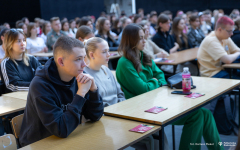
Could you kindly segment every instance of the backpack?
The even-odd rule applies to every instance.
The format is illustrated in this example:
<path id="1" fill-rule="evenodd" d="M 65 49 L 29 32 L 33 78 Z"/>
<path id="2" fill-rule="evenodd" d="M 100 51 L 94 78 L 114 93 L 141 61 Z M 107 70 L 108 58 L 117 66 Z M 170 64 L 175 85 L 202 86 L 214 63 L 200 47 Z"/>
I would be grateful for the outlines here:
<path id="1" fill-rule="evenodd" d="M 220 134 L 229 135 L 230 135 L 233 131 L 236 136 L 237 134 L 237 132 L 233 129 L 236 128 L 238 129 L 239 127 L 235 121 L 236 113 L 235 107 L 235 103 L 233 99 L 228 95 L 223 95 L 225 96 L 221 96 L 219 99 L 212 102 L 211 103 L 211 107 L 210 109 L 214 116 L 217 127 L 218 130 Z"/>

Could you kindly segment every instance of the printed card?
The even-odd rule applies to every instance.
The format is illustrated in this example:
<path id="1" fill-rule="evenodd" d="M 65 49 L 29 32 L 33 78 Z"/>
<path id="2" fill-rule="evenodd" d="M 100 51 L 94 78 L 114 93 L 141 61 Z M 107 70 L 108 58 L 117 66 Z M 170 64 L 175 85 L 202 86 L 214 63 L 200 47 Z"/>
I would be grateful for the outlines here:
<path id="1" fill-rule="evenodd" d="M 193 93 L 184 97 L 193 98 L 193 99 L 206 95 L 204 93 Z"/>
<path id="2" fill-rule="evenodd" d="M 155 127 L 153 126 L 142 124 L 141 124 L 136 127 L 130 130 L 129 131 L 141 133 L 145 133 L 145 132 L 150 130 L 151 129 Z"/>
<path id="3" fill-rule="evenodd" d="M 170 63 L 174 61 L 175 60 L 169 60 L 166 58 L 157 58 L 153 60 L 155 61 L 153 62 L 165 62 Z"/>
<path id="4" fill-rule="evenodd" d="M 174 62 L 174 60 L 166 60 L 165 62 L 169 63 Z"/>
<path id="5" fill-rule="evenodd" d="M 118 54 L 114 53 L 111 53 L 110 56 L 116 56 Z"/>
<path id="6" fill-rule="evenodd" d="M 150 109 L 145 111 L 146 112 L 154 113 L 157 114 L 167 109 L 168 108 L 165 108 L 156 106 Z"/>

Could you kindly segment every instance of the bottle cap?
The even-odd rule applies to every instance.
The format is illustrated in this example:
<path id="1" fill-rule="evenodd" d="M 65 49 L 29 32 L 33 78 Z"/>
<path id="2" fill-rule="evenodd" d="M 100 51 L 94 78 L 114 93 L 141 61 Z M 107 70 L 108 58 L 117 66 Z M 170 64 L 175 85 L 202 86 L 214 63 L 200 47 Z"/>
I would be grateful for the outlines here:
<path id="1" fill-rule="evenodd" d="M 184 71 L 189 71 L 189 68 L 188 67 L 184 67 L 183 70 Z"/>

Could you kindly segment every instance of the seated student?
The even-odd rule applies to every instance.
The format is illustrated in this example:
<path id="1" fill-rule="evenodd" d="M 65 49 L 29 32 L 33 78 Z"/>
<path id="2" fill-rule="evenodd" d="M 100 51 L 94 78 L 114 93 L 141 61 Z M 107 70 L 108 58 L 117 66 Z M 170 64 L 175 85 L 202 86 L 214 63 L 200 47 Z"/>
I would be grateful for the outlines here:
<path id="1" fill-rule="evenodd" d="M 188 38 L 191 42 L 193 47 L 199 47 L 202 41 L 205 37 L 205 36 L 202 30 L 200 29 L 199 28 L 200 24 L 199 17 L 197 15 L 193 15 L 191 16 L 190 16 L 189 20 L 191 27 L 187 35 L 188 35 Z"/>
<path id="2" fill-rule="evenodd" d="M 172 30 L 172 35 L 175 42 L 179 45 L 179 49 L 175 51 L 172 51 L 172 53 L 179 51 L 181 51 L 187 49 L 192 48 L 192 46 L 191 42 L 188 38 L 186 34 L 183 33 L 184 27 L 185 29 L 185 24 L 184 20 L 180 17 L 177 17 L 173 19 Z M 191 75 L 198 75 L 197 61 L 192 61 L 190 62 L 186 62 L 178 65 L 176 71 L 177 73 L 182 72 L 184 67 L 189 67 L 189 72 L 190 70 Z"/>
<path id="3" fill-rule="evenodd" d="M 1 61 L 4 57 L 5 56 L 4 43 L 4 36 L 5 34 L 9 29 L 5 27 L 1 29 L 0 34 L 0 63 Z"/>
<path id="4" fill-rule="evenodd" d="M 46 44 L 47 38 L 47 36 L 46 36 L 51 30 L 51 25 L 49 21 L 45 21 L 42 27 L 42 33 L 40 37 L 43 39 L 45 44 Z"/>
<path id="5" fill-rule="evenodd" d="M 179 49 L 177 49 L 174 51 L 171 52 L 173 53 L 179 51 L 181 51 L 187 49 L 192 48 L 192 46 L 191 42 L 188 38 L 186 34 L 183 33 L 184 27 L 185 29 L 185 24 L 184 20 L 180 17 L 176 17 L 173 19 L 172 30 L 172 35 L 175 42 L 179 45 Z"/>
<path id="6" fill-rule="evenodd" d="M 31 22 L 28 25 L 27 40 L 27 44 L 26 49 L 29 54 L 40 53 L 44 53 L 48 52 L 48 49 L 45 43 L 44 44 L 44 40 L 40 37 L 37 37 L 37 28 L 35 23 Z M 48 57 L 37 57 L 38 60 L 48 60 Z"/>
<path id="7" fill-rule="evenodd" d="M 140 23 L 142 20 L 142 16 L 138 14 L 136 14 L 133 19 L 133 23 Z"/>
<path id="8" fill-rule="evenodd" d="M 163 73 L 150 58 L 149 56 L 142 51 L 144 48 L 145 43 L 144 34 L 143 30 L 137 25 L 131 24 L 126 27 L 123 31 L 123 37 L 121 42 L 119 46 L 119 53 L 122 53 L 123 55 L 120 59 L 116 71 L 116 77 L 127 99 L 147 92 L 158 88 L 167 83 L 164 77 Z M 179 148 L 181 150 L 194 149 L 200 150 L 202 145 L 192 145 L 189 143 L 201 143 L 202 135 L 206 143 L 216 143 L 220 142 L 220 139 L 216 124 L 212 114 L 210 111 L 204 108 L 201 108 L 178 120 L 173 123 L 175 125 L 184 125 Z M 223 146 L 216 144 L 213 145 L 206 145 L 210 149 L 224 149 Z"/>
<path id="9" fill-rule="evenodd" d="M 103 104 L 93 77 L 87 74 L 83 73 L 83 70 L 86 65 L 84 61 L 86 54 L 83 43 L 80 41 L 70 37 L 65 36 L 59 38 L 54 45 L 54 57 L 48 60 L 44 67 L 38 69 L 29 89 L 29 92 L 21 129 L 19 140 L 22 147 L 52 135 L 65 138 L 80 124 L 83 117 L 92 121 L 96 121 L 100 119 L 103 114 Z"/>
<path id="10" fill-rule="evenodd" d="M 47 35 L 47 43 L 48 51 L 52 51 L 54 43 L 56 42 L 58 38 L 64 36 L 68 36 L 62 31 L 61 30 L 61 23 L 59 17 L 54 17 L 50 19 L 52 29 Z"/>
<path id="11" fill-rule="evenodd" d="M 155 27 L 157 23 L 157 14 L 153 13 L 150 15 L 150 19 L 149 19 L 151 23 L 149 31 L 151 36 L 155 35 L 156 33 Z"/>
<path id="12" fill-rule="evenodd" d="M 16 28 L 22 29 L 25 35 L 27 35 L 27 25 L 22 22 L 18 23 L 20 24 L 17 24 Z"/>
<path id="13" fill-rule="evenodd" d="M 76 37 L 70 32 L 69 28 L 69 24 L 67 20 L 62 20 L 61 22 L 62 30 L 67 36 L 72 37 Z"/>
<path id="14" fill-rule="evenodd" d="M 76 33 L 76 39 L 80 40 L 80 41 L 84 42 L 84 40 L 86 40 L 90 38 L 95 36 L 93 33 L 92 29 L 89 27 L 84 25 L 80 27 L 79 27 Z"/>
<path id="15" fill-rule="evenodd" d="M 81 40 L 79 41 L 84 42 L 84 40 L 86 40 L 92 37 L 96 37 L 95 36 L 93 33 L 92 29 L 88 26 L 82 25 L 82 26 L 78 28 L 76 35 L 76 39 Z M 85 57 L 84 60 L 87 65 L 89 64 L 89 60 L 88 57 Z"/>
<path id="16" fill-rule="evenodd" d="M 199 48 L 197 56 L 200 66 L 200 70 L 201 76 L 206 77 L 225 78 L 229 78 L 229 73 L 222 68 L 222 63 L 229 64 L 233 63 L 239 56 L 240 54 L 240 48 L 236 46 L 230 37 L 232 36 L 234 27 L 234 23 L 229 17 L 225 16 L 223 16 L 218 19 L 216 23 L 215 31 L 211 32 L 202 42 Z"/>
<path id="17" fill-rule="evenodd" d="M 72 18 L 69 22 L 70 26 L 69 31 L 73 36 L 74 38 L 76 35 L 77 30 L 76 25 L 76 21 L 73 19 Z"/>
<path id="18" fill-rule="evenodd" d="M 149 26 L 146 24 L 149 22 L 143 21 L 138 24 L 143 28 L 145 34 L 144 38 L 146 41 L 145 46 L 143 51 L 151 57 L 152 60 L 153 58 L 153 60 L 157 58 L 165 58 L 170 55 L 166 52 L 166 51 L 161 48 L 160 48 L 150 39 L 149 38 Z"/>
<path id="19" fill-rule="evenodd" d="M 240 18 L 236 19 L 238 20 L 235 20 L 235 29 L 232 36 L 231 37 L 231 38 L 235 44 L 239 47 L 240 47 Z"/>
<path id="20" fill-rule="evenodd" d="M 169 53 L 172 53 L 178 50 L 179 46 L 176 42 L 175 43 L 173 37 L 169 34 L 170 24 L 170 20 L 168 16 L 164 14 L 162 14 L 158 17 L 157 26 L 157 33 L 152 37 L 152 41 L 159 47 L 163 49 Z"/>
<path id="21" fill-rule="evenodd" d="M 122 25 L 122 30 L 118 37 L 118 39 L 117 43 L 120 44 L 122 36 L 122 32 L 124 28 L 128 25 L 132 23 L 132 20 L 130 18 L 126 17 L 122 17 L 120 20 Z"/>
<path id="22" fill-rule="evenodd" d="M 113 33 L 114 33 L 118 36 L 121 32 L 122 31 L 121 24 L 119 19 L 115 19 L 113 22 L 112 29 L 111 29 Z"/>
<path id="23" fill-rule="evenodd" d="M 106 40 L 107 41 L 111 51 L 116 51 L 118 46 L 118 44 L 114 38 L 110 33 L 110 22 L 107 18 L 103 17 L 98 21 L 98 34 L 96 34 L 96 37 L 100 37 Z"/>
<path id="24" fill-rule="evenodd" d="M 89 26 L 93 31 L 93 27 L 91 19 L 88 17 L 82 17 L 79 22 L 78 27 L 81 27 L 83 25 Z"/>
<path id="25" fill-rule="evenodd" d="M 5 33 L 4 40 L 5 56 L 1 63 L 1 78 L 5 84 L 5 93 L 10 93 L 8 92 L 27 90 L 29 89 L 30 82 L 31 82 L 35 74 L 37 67 L 42 65 L 38 62 L 38 61 L 34 56 L 30 56 L 26 54 L 26 40 L 25 35 L 22 31 L 15 29 L 11 29 Z"/>
<path id="26" fill-rule="evenodd" d="M 100 94 L 103 100 L 103 103 L 104 107 L 115 104 L 117 103 L 125 100 L 124 94 L 121 90 L 119 83 L 116 80 L 114 76 L 108 67 L 104 66 L 108 63 L 110 54 L 109 53 L 109 47 L 106 41 L 101 38 L 97 37 L 92 37 L 85 42 L 85 47 L 88 59 L 90 60 L 89 64 L 84 68 L 84 71 L 94 77 L 97 86 Z"/>

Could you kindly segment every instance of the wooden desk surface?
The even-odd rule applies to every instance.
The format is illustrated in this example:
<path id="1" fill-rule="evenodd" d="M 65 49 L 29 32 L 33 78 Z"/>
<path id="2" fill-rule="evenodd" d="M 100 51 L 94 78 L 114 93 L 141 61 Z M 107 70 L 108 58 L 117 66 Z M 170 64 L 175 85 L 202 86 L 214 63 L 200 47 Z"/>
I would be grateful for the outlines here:
<path id="1" fill-rule="evenodd" d="M 12 113 L 22 110 L 24 110 L 26 105 L 26 101 L 25 100 L 17 99 L 9 97 L 0 97 L 0 116 L 2 116 Z"/>
<path id="2" fill-rule="evenodd" d="M 106 150 L 121 149 L 125 148 L 146 137 L 160 130 L 162 127 L 154 125 L 155 127 L 147 132 L 143 134 L 139 133 L 131 132 L 129 130 L 142 123 L 139 122 L 128 120 L 117 118 L 107 116 L 103 116 L 99 121 L 94 123 L 90 122 L 85 123 L 80 125 L 66 138 L 59 138 L 55 136 L 51 136 L 22 148 L 19 150 L 58 150 L 62 149 L 71 150 L 80 150 L 78 149 L 87 150 Z"/>
<path id="3" fill-rule="evenodd" d="M 172 91 L 176 91 L 166 87 L 162 87 L 146 93 L 132 98 L 122 102 L 104 108 L 104 114 L 107 115 L 112 116 L 129 119 L 148 123 L 161 125 L 167 123 L 181 115 L 186 113 L 193 109 L 198 107 L 229 90 L 240 85 L 240 80 L 220 79 L 215 78 L 197 77 L 192 77 L 194 85 L 198 88 L 190 91 L 200 93 L 205 93 L 206 95 L 195 99 L 187 98 L 182 95 L 171 94 Z M 158 114 L 143 112 L 155 106 L 167 107 L 168 109 Z"/>
<path id="4" fill-rule="evenodd" d="M 233 63 L 231 64 L 224 64 L 223 67 L 226 68 L 236 69 L 240 69 L 240 63 Z"/>
<path id="5" fill-rule="evenodd" d="M 26 102 L 27 99 L 28 91 L 19 91 L 17 92 L 13 92 L 5 94 L 2 95 L 2 97 L 17 98 L 18 99 L 25 100 Z"/>
<path id="6" fill-rule="evenodd" d="M 197 57 L 198 48 L 194 48 L 186 50 L 185 50 L 171 54 L 169 55 L 168 59 L 170 60 L 174 60 L 174 61 L 170 63 L 166 62 L 155 62 L 156 64 L 161 65 L 176 65 L 190 61 L 195 60 Z"/>
<path id="7" fill-rule="evenodd" d="M 38 53 L 32 54 L 33 56 L 44 57 L 53 57 L 53 52 L 48 52 L 46 53 Z"/>

